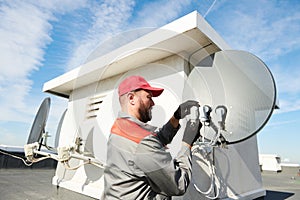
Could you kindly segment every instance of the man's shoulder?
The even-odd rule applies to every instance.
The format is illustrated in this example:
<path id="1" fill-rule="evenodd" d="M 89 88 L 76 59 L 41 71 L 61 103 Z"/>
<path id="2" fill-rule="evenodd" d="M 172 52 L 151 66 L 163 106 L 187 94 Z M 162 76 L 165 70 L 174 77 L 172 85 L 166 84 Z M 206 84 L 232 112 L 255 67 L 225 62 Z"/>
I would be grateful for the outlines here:
<path id="1" fill-rule="evenodd" d="M 119 135 L 119 136 L 127 139 L 132 141 L 136 143 L 138 143 L 147 136 L 151 134 L 153 134 L 149 131 L 144 129 L 134 122 L 130 120 L 122 118 L 120 118 L 116 120 L 111 129 L 111 134 Z"/>

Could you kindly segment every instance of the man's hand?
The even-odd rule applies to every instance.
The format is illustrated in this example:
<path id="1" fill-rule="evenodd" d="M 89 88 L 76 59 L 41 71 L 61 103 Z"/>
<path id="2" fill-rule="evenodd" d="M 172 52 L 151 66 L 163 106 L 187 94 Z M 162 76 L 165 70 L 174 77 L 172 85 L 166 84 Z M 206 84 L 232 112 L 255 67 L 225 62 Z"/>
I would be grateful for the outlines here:
<path id="1" fill-rule="evenodd" d="M 185 102 L 181 104 L 180 104 L 176 111 L 174 113 L 174 117 L 179 120 L 179 119 L 183 119 L 186 115 L 190 114 L 190 111 L 191 107 L 196 106 L 199 108 L 200 106 L 198 102 L 193 100 L 189 100 Z"/>
<path id="2" fill-rule="evenodd" d="M 192 147 L 193 143 L 200 137 L 200 130 L 202 126 L 202 125 L 199 119 L 198 119 L 194 121 L 196 122 L 191 122 L 191 120 L 187 121 L 186 128 L 185 128 L 183 137 L 182 141 L 186 143 Z"/>

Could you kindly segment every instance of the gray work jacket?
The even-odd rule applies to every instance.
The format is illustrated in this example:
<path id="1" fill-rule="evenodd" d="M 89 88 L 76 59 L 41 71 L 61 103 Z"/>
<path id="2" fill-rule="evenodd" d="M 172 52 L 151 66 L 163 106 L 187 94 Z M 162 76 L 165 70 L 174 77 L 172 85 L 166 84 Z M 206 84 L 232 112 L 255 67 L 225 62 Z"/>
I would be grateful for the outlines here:
<path id="1" fill-rule="evenodd" d="M 169 122 L 160 129 L 142 122 L 123 113 L 120 113 L 111 130 L 111 134 L 108 141 L 107 160 L 106 167 L 104 171 L 104 181 L 105 185 L 104 192 L 102 199 L 108 200 L 115 199 L 133 200 L 140 199 L 171 199 L 171 196 L 184 195 L 191 179 L 191 149 L 183 144 L 175 160 L 171 157 L 170 153 L 166 151 L 166 145 L 170 143 L 180 127 L 174 128 Z"/>

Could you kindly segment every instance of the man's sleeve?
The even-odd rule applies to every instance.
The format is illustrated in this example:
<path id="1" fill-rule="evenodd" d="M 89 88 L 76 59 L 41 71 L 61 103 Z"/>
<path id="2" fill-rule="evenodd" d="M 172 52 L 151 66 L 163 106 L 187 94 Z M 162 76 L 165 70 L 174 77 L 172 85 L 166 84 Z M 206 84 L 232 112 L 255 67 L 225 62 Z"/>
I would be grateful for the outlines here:
<path id="1" fill-rule="evenodd" d="M 157 193 L 162 194 L 168 196 L 176 196 L 181 195 L 185 193 L 190 182 L 191 176 L 191 150 L 186 146 L 182 145 L 181 149 L 176 158 L 174 160 L 171 156 L 169 152 L 166 152 L 163 146 L 160 142 L 158 138 L 154 136 L 150 136 L 141 141 L 141 142 L 138 146 L 135 158 L 135 163 L 145 174 L 153 191 Z"/>
<path id="2" fill-rule="evenodd" d="M 176 134 L 180 127 L 180 125 L 176 128 L 174 128 L 172 124 L 171 124 L 169 120 L 157 133 L 157 136 L 162 144 L 165 145 L 169 144 L 172 140 L 173 138 Z"/>

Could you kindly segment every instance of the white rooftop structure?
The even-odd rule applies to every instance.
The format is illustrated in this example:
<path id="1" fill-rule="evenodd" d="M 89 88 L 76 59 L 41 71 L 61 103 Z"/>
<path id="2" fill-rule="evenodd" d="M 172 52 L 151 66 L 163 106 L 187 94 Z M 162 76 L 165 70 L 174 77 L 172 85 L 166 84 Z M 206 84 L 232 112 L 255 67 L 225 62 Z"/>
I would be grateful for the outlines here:
<path id="1" fill-rule="evenodd" d="M 206 22 L 204 18 L 195 11 L 175 21 L 102 55 L 97 56 L 75 69 L 49 81 L 44 84 L 43 91 L 64 97 L 69 99 L 68 108 L 61 129 L 59 141 L 59 147 L 71 146 L 78 138 L 82 138 L 82 146 L 77 150 L 84 154 L 105 163 L 106 157 L 106 144 L 112 124 L 118 110 L 116 89 L 119 83 L 124 77 L 134 74 L 142 75 L 154 86 L 163 86 L 166 90 L 155 102 L 157 109 L 153 108 L 153 119 L 151 123 L 160 126 L 166 122 L 183 99 L 182 95 L 187 77 L 194 63 L 202 60 L 210 55 L 223 50 L 229 50 L 230 48 L 214 29 Z M 265 195 L 265 191 L 262 187 L 258 156 L 256 135 L 242 142 L 230 145 L 226 148 L 216 148 L 213 152 L 214 165 L 216 169 L 215 190 L 218 190 L 218 199 L 253 199 Z M 83 161 L 73 159 L 69 161 L 70 167 L 79 167 L 75 170 L 69 170 L 62 163 L 58 164 L 55 176 L 53 178 L 53 184 L 96 198 L 100 198 L 103 188 L 103 169 L 88 165 L 84 165 Z M 205 159 L 199 156 L 194 162 L 194 181 L 199 187 L 200 183 L 205 191 L 210 185 L 210 173 L 208 167 L 199 161 Z M 191 183 L 189 190 L 182 199 L 198 199 L 206 196 L 196 191 Z M 169 146 L 171 154 L 175 155 L 181 142 L 182 133 L 179 132 Z"/>
<path id="2" fill-rule="evenodd" d="M 135 40 L 110 52 L 82 65 L 75 69 L 45 83 L 42 91 L 55 94 L 64 97 L 68 97 L 74 89 L 94 83 L 116 75 L 121 74 L 144 65 L 176 54 L 188 59 L 189 56 L 201 48 L 203 48 L 203 57 L 221 50 L 230 49 L 226 43 L 212 27 L 195 11 L 171 23 L 166 25 Z M 101 78 L 98 74 L 102 74 Z"/>

